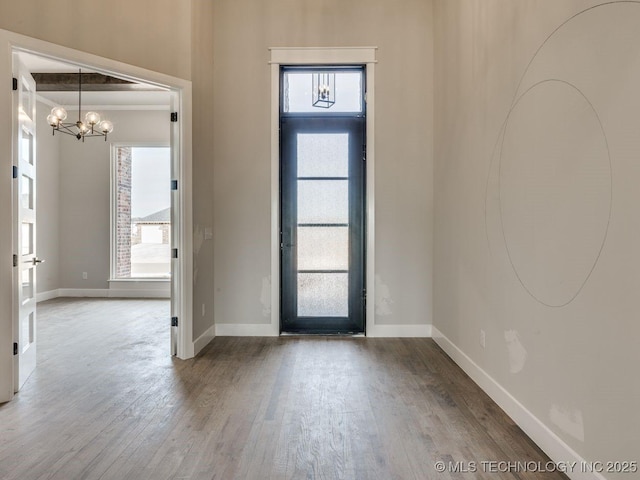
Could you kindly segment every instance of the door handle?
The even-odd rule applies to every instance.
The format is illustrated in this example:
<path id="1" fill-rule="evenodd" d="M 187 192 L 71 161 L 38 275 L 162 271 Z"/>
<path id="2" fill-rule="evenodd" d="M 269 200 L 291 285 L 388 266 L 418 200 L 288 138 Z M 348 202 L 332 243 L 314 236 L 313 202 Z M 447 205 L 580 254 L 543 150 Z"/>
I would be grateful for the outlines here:
<path id="1" fill-rule="evenodd" d="M 38 259 L 37 257 L 34 257 L 32 262 L 34 266 L 39 265 L 37 264 L 43 263 L 46 261 L 42 259 Z"/>

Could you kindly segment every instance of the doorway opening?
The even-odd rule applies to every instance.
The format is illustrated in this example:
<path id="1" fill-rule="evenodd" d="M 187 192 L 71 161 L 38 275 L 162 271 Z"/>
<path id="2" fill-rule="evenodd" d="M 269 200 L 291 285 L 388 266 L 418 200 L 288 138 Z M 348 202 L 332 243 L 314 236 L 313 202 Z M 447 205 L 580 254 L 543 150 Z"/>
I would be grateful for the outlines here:
<path id="1" fill-rule="evenodd" d="M 180 146 L 181 129 L 175 121 L 177 106 L 181 104 L 181 90 L 87 65 L 16 48 L 13 52 L 13 69 L 19 91 L 14 96 L 14 111 L 19 113 L 14 121 L 14 172 L 29 180 L 16 183 L 14 214 L 14 245 L 25 245 L 14 260 L 20 268 L 15 268 L 14 339 L 14 392 L 20 389 L 36 366 L 37 328 L 37 302 L 58 297 L 105 297 L 166 298 L 166 317 L 162 326 L 167 329 L 167 356 L 179 354 L 183 359 L 193 355 L 185 346 L 184 326 L 179 332 L 177 318 L 182 317 L 186 325 L 190 320 L 180 314 L 184 307 L 184 260 L 173 254 L 185 244 L 182 192 L 177 187 L 187 185 Z M 113 289 L 114 271 L 108 266 L 118 260 L 110 257 L 114 244 L 109 217 L 115 199 L 110 189 L 111 150 L 132 141 L 143 141 L 149 148 L 162 147 L 162 178 L 154 184 L 163 190 L 162 208 L 129 221 L 128 231 L 119 232 L 131 242 L 134 225 L 142 230 L 140 237 L 153 248 L 129 253 L 128 269 L 138 269 L 126 288 L 121 281 Z M 106 140 L 89 139 L 85 142 L 57 134 L 48 123 L 47 115 L 54 106 L 65 106 L 71 116 L 93 110 L 106 111 L 116 127 Z M 78 75 L 87 74 L 92 81 L 86 83 L 82 92 L 82 112 L 78 112 Z M 45 179 L 49 183 L 45 196 L 56 199 L 48 204 L 40 199 Z M 36 170 L 40 161 L 50 171 L 36 180 Z M 65 215 L 39 215 L 39 211 L 63 211 Z M 143 184 L 156 173 L 142 172 Z M 26 118 L 34 128 L 22 128 Z M 50 245 L 43 245 L 54 237 L 58 238 Z"/>
<path id="2" fill-rule="evenodd" d="M 365 66 L 282 66 L 280 74 L 280 310 L 280 329 L 282 333 L 331 334 L 365 334 L 366 286 L 366 138 Z"/>

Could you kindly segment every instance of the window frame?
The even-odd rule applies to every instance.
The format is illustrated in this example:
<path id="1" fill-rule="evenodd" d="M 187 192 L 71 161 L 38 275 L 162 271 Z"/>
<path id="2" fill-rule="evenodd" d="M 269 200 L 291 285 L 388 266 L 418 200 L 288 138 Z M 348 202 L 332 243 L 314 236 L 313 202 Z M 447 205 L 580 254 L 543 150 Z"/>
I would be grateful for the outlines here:
<path id="1" fill-rule="evenodd" d="M 281 76 L 280 81 L 280 100 L 279 109 L 281 117 L 326 117 L 366 117 L 367 101 L 366 102 L 367 80 L 367 63 L 358 64 L 357 63 L 346 65 L 316 65 L 312 64 L 304 65 L 297 64 L 287 65 L 284 64 L 280 65 Z M 285 111 L 284 99 L 285 97 L 286 84 L 285 79 L 288 74 L 296 74 L 294 73 L 305 74 L 328 73 L 338 74 L 343 73 L 354 73 L 360 75 L 360 106 L 359 110 L 336 111 L 329 109 L 320 109 L 305 111 Z"/>
<path id="2" fill-rule="evenodd" d="M 172 279 L 171 276 L 167 277 L 135 277 L 121 278 L 116 275 L 117 271 L 117 190 L 117 152 L 119 148 L 164 148 L 171 149 L 170 143 L 166 142 L 117 142 L 110 145 L 110 274 L 109 278 L 110 288 L 117 284 L 119 288 L 130 283 L 150 282 L 157 283 L 155 282 L 170 284 Z"/>

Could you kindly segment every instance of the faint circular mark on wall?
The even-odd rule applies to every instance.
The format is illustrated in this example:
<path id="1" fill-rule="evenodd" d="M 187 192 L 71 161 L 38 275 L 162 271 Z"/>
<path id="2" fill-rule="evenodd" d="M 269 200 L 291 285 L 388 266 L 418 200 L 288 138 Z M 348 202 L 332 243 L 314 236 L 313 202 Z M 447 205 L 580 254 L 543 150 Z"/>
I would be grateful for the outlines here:
<path id="1" fill-rule="evenodd" d="M 612 176 L 610 155 L 606 136 L 598 115 L 590 101 L 577 87 L 563 80 L 549 79 L 534 84 L 515 101 L 506 119 L 499 156 L 499 193 L 501 226 L 509 261 L 521 285 L 538 302 L 551 307 L 561 307 L 567 305 L 580 293 L 596 265 L 606 240 L 610 220 L 612 199 Z"/>
<path id="2" fill-rule="evenodd" d="M 512 109 L 527 89 L 542 81 L 552 79 L 562 79 L 574 85 L 580 85 L 581 92 L 598 93 L 602 102 L 601 95 L 608 87 L 619 96 L 628 95 L 638 82 L 620 83 L 620 79 L 629 79 L 631 63 L 638 60 L 630 40 L 640 20 L 640 0 L 613 0 L 590 6 L 567 18 L 552 31 L 539 46 L 528 62 L 517 85 L 512 103 Z M 506 236 L 502 228 L 499 192 L 499 171 L 500 149 L 508 120 L 508 114 L 499 131 L 490 159 L 485 188 L 485 230 L 489 251 L 492 252 L 492 244 L 506 245 Z M 521 278 L 517 279 L 534 299 L 548 306 L 565 306 L 578 296 L 584 284 L 579 288 L 577 293 L 566 303 L 551 304 L 535 296 L 534 292 L 528 290 Z M 603 119 L 604 123 L 617 119 L 610 108 Z M 609 199 L 609 218 L 611 218 L 613 192 Z M 599 255 L 585 281 L 587 282 L 598 261 Z M 509 255 L 513 272 L 518 273 Z M 602 248 L 606 242 L 605 232 Z M 612 169 L 609 161 L 611 178 Z"/>

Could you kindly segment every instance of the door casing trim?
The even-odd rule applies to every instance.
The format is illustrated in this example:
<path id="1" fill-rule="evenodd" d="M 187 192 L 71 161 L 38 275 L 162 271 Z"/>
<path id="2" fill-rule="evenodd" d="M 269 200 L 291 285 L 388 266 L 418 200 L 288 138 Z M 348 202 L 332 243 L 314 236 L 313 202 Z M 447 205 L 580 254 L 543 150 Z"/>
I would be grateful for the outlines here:
<path id="1" fill-rule="evenodd" d="M 365 329 L 367 336 L 376 336 L 375 321 L 375 135 L 375 71 L 377 47 L 308 47 L 304 48 L 288 47 L 271 47 L 270 52 L 271 84 L 271 280 L 271 321 L 269 331 L 272 336 L 280 336 L 280 188 L 279 184 L 280 156 L 280 137 L 279 132 L 280 110 L 280 67 L 286 65 L 365 65 L 366 84 L 367 88 L 366 95 L 366 156 L 367 160 L 366 177 L 366 259 L 365 263 L 367 294 Z"/>

